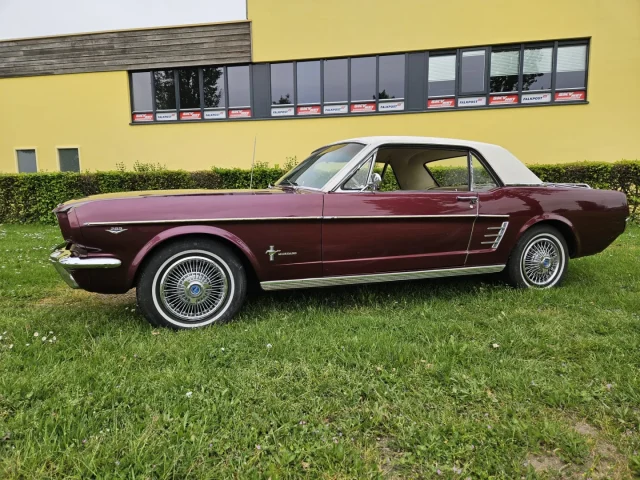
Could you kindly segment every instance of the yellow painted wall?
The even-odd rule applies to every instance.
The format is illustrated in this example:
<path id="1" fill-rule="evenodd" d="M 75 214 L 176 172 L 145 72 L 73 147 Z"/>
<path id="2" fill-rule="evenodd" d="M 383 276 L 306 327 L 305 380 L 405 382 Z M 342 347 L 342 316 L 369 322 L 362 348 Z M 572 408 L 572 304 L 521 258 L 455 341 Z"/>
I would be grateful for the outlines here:
<path id="1" fill-rule="evenodd" d="M 254 137 L 257 137 L 257 161 L 282 164 L 289 155 L 303 159 L 310 150 L 325 143 L 349 137 L 367 135 L 419 135 L 456 137 L 502 144 L 527 163 L 640 158 L 640 2 L 636 0 L 543 0 L 520 10 L 509 0 L 396 0 L 392 2 L 380 0 L 249 0 L 248 11 L 253 33 L 253 53 L 255 62 L 466 46 L 591 36 L 588 96 L 589 104 L 472 111 L 458 111 L 338 118 L 315 118 L 234 122 L 152 125 L 131 126 L 127 72 L 64 75 L 0 80 L 0 172 L 16 172 L 15 148 L 37 148 L 39 170 L 58 171 L 56 147 L 79 146 L 82 170 L 113 169 L 117 162 L 159 162 L 170 168 L 199 169 L 215 166 L 250 166 Z"/>

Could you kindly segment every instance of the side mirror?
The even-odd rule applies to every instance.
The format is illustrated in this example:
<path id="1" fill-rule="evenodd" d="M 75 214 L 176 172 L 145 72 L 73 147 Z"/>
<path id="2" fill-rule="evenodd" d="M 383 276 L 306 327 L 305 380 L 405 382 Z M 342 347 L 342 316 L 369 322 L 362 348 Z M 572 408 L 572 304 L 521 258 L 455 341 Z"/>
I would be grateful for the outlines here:
<path id="1" fill-rule="evenodd" d="M 381 175 L 375 172 L 373 173 L 372 173 L 370 181 L 366 188 L 370 189 L 372 191 L 378 191 L 380 187 L 382 180 Z"/>
<path id="2" fill-rule="evenodd" d="M 370 190 L 373 192 L 377 191 L 380 187 L 380 185 L 382 182 L 382 178 L 379 173 L 372 173 L 371 175 L 371 179 L 370 179 L 368 184 L 361 190 L 359 191 L 363 192 L 366 190 Z"/>

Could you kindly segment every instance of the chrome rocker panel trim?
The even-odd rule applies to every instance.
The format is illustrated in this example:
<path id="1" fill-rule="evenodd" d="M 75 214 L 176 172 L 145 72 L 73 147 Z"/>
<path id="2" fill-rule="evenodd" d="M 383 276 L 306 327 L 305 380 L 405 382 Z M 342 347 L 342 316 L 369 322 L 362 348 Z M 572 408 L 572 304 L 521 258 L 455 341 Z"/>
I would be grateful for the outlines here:
<path id="1" fill-rule="evenodd" d="M 262 289 L 267 291 L 344 285 L 377 283 L 393 281 L 412 280 L 467 275 L 495 273 L 502 271 L 506 265 L 491 265 L 488 266 L 461 267 L 457 268 L 416 271 L 361 275 L 337 276 L 289 280 L 267 281 L 260 283 Z"/>
<path id="2" fill-rule="evenodd" d="M 71 251 L 66 248 L 57 248 L 50 254 L 49 259 L 56 270 L 68 286 L 75 289 L 80 288 L 69 270 L 116 268 L 121 265 L 121 260 L 114 258 L 80 258 L 71 256 Z"/>

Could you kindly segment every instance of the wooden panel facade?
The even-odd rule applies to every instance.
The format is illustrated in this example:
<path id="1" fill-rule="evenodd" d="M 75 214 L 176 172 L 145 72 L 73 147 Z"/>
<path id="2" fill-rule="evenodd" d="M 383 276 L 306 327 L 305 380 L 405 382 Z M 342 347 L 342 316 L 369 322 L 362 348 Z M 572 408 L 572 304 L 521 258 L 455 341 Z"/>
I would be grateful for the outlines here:
<path id="1" fill-rule="evenodd" d="M 85 34 L 7 41 L 0 41 L 0 78 L 26 76 L 143 69 L 220 64 L 224 65 L 251 61 L 251 46 L 250 21 L 230 23 Z"/>

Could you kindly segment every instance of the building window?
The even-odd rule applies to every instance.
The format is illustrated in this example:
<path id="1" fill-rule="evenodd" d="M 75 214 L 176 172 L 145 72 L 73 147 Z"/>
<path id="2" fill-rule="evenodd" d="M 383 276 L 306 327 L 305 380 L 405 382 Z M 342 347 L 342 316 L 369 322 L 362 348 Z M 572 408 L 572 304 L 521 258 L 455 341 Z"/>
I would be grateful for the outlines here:
<path id="1" fill-rule="evenodd" d="M 218 109 L 210 112 L 205 111 L 205 118 L 213 119 L 226 117 L 226 112 L 224 109 L 226 106 L 226 99 L 225 80 L 224 69 L 221 67 L 211 67 L 209 68 L 203 68 L 203 82 L 204 108 Z"/>
<path id="2" fill-rule="evenodd" d="M 348 59 L 338 59 L 336 60 L 324 60 L 324 103 L 336 103 L 348 101 Z"/>
<path id="3" fill-rule="evenodd" d="M 77 148 L 59 148 L 58 152 L 60 171 L 63 172 L 80 172 L 79 157 L 79 152 Z"/>
<path id="4" fill-rule="evenodd" d="M 376 100 L 376 57 L 351 58 L 351 102 L 359 102 Z"/>
<path id="5" fill-rule="evenodd" d="M 200 93 L 199 70 L 198 68 L 187 68 L 178 70 L 180 101 L 180 110 L 191 109 L 200 109 Z"/>
<path id="6" fill-rule="evenodd" d="M 456 54 L 429 56 L 428 91 L 428 97 L 435 97 L 454 96 L 456 85 Z"/>
<path id="7" fill-rule="evenodd" d="M 17 158 L 18 173 L 37 173 L 37 168 L 36 153 L 35 149 L 25 149 L 23 150 L 16 150 Z"/>
<path id="8" fill-rule="evenodd" d="M 522 88 L 524 91 L 551 90 L 552 57 L 553 53 L 553 47 L 535 47 L 524 49 L 523 68 L 523 84 Z"/>
<path id="9" fill-rule="evenodd" d="M 491 55 L 490 84 L 490 92 L 517 92 L 519 88 L 519 72 L 520 48 L 516 50 L 492 51 Z"/>
<path id="10" fill-rule="evenodd" d="M 471 50 L 462 52 L 460 71 L 460 95 L 480 93 L 485 93 L 485 60 L 486 52 L 484 48 L 480 50 Z"/>
<path id="11" fill-rule="evenodd" d="M 131 76 L 133 107 L 133 112 L 153 112 L 153 86 L 153 82 L 151 72 L 134 72 Z"/>
<path id="12" fill-rule="evenodd" d="M 378 79 L 379 77 L 378 96 L 379 100 L 392 99 L 404 99 L 405 85 L 405 54 L 400 55 L 396 55 L 380 56 L 379 58 Z"/>
<path id="13" fill-rule="evenodd" d="M 297 62 L 296 66 L 297 88 L 297 104 L 301 105 L 308 104 L 321 104 L 321 86 L 320 63 L 319 61 L 309 61 L 307 62 Z"/>
<path id="14" fill-rule="evenodd" d="M 271 103 L 274 105 L 292 105 L 294 102 L 294 97 L 293 92 L 294 88 L 293 63 L 271 64 Z"/>
<path id="15" fill-rule="evenodd" d="M 176 90 L 175 85 L 174 70 L 160 70 L 153 72 L 155 88 L 155 94 L 156 110 L 176 110 Z"/>
<path id="16" fill-rule="evenodd" d="M 250 84 L 250 77 L 249 66 L 236 66 L 227 68 L 228 82 L 228 91 L 229 95 L 228 102 L 230 108 L 246 107 L 250 107 L 251 103 Z"/>
<path id="17" fill-rule="evenodd" d="M 586 73 L 586 59 L 587 49 L 586 45 L 575 45 L 573 46 L 559 46 L 557 54 L 556 85 L 556 89 L 572 89 L 576 88 L 580 89 L 585 87 Z"/>

